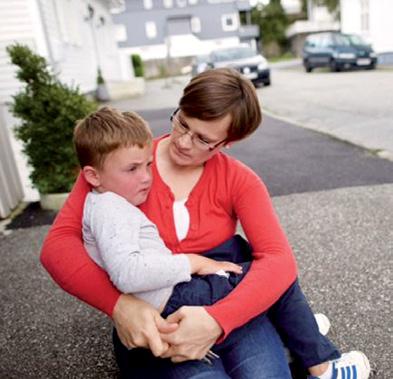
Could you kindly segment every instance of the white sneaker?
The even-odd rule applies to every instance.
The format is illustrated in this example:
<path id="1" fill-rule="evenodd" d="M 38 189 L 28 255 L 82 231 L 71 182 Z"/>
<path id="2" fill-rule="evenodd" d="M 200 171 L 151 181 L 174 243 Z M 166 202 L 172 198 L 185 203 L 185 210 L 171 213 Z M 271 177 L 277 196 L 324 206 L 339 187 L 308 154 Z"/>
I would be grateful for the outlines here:
<path id="1" fill-rule="evenodd" d="M 320 333 L 324 336 L 325 336 L 328 334 L 331 324 L 327 316 L 321 313 L 317 313 L 319 314 L 314 314 L 315 319 L 317 323 L 319 330 Z"/>
<path id="2" fill-rule="evenodd" d="M 332 361 L 333 369 L 332 379 L 368 379 L 370 374 L 370 365 L 368 360 L 364 353 L 357 351 L 350 351 L 352 352 L 342 354 L 341 357 L 336 360 Z"/>

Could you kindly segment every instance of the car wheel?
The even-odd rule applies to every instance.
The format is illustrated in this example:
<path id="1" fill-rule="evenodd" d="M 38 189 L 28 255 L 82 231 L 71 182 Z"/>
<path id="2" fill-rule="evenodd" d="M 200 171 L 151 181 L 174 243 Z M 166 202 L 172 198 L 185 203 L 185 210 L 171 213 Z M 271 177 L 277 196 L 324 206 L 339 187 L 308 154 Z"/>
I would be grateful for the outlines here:
<path id="1" fill-rule="evenodd" d="M 366 67 L 367 70 L 372 70 L 376 69 L 376 64 L 374 63 Z"/>
<path id="2" fill-rule="evenodd" d="M 313 68 L 309 63 L 308 61 L 304 61 L 303 66 L 304 64 L 305 71 L 308 73 L 312 72 Z"/>
<path id="3" fill-rule="evenodd" d="M 333 72 L 337 72 L 341 71 L 341 68 L 340 67 L 334 59 L 331 59 L 329 66 L 330 66 L 330 70 Z"/>
<path id="4" fill-rule="evenodd" d="M 266 86 L 270 86 L 271 84 L 271 79 L 269 78 L 263 82 L 263 85 Z"/>

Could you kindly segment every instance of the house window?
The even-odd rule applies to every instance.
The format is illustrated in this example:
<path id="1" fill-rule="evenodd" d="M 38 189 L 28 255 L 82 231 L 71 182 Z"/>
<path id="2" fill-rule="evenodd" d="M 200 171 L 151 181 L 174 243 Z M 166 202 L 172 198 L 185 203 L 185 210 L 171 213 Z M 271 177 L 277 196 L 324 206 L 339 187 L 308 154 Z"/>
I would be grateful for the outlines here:
<path id="1" fill-rule="evenodd" d="M 180 7 L 185 7 L 187 4 L 187 0 L 176 0 L 176 2 L 179 8 Z"/>
<path id="2" fill-rule="evenodd" d="M 362 32 L 368 32 L 369 30 L 369 0 L 361 0 L 361 28 Z"/>
<path id="3" fill-rule="evenodd" d="M 191 20 L 191 31 L 194 33 L 200 33 L 201 31 L 201 22 L 199 18 L 197 17 L 192 17 Z"/>
<path id="4" fill-rule="evenodd" d="M 172 8 L 173 6 L 173 0 L 163 0 L 164 7 L 167 8 Z"/>
<path id="5" fill-rule="evenodd" d="M 150 39 L 152 39 L 156 37 L 157 35 L 157 30 L 155 22 L 151 21 L 149 21 L 145 23 L 146 36 Z"/>
<path id="6" fill-rule="evenodd" d="M 127 41 L 127 30 L 125 25 L 121 24 L 116 24 L 115 27 L 115 38 L 117 42 L 123 42 Z"/>
<path id="7" fill-rule="evenodd" d="M 238 30 L 239 25 L 238 14 L 234 13 L 232 14 L 228 14 L 222 15 L 222 27 L 224 31 L 233 31 Z"/>
<path id="8" fill-rule="evenodd" d="M 151 0 L 143 0 L 145 10 L 146 9 L 152 9 L 153 7 L 153 1 Z"/>

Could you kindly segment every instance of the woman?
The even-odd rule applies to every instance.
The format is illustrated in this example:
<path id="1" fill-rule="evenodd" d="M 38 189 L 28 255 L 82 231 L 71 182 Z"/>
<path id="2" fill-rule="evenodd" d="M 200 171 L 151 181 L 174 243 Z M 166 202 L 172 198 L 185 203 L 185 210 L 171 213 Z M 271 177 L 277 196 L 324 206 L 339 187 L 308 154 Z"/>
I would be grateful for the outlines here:
<path id="1" fill-rule="evenodd" d="M 265 316 L 256 317 L 272 306 L 296 279 L 296 265 L 291 249 L 275 215 L 266 188 L 256 174 L 236 160 L 225 155 L 220 150 L 250 135 L 261 123 L 261 115 L 258 100 L 252 84 L 235 71 L 228 69 L 218 69 L 205 72 L 192 79 L 185 89 L 177 111 L 171 116 L 172 134 L 159 138 L 155 144 L 152 189 L 146 202 L 140 207 L 157 226 L 168 248 L 175 253 L 202 253 L 221 245 L 232 244 L 238 219 L 253 249 L 251 268 L 239 286 L 226 298 L 209 307 L 183 307 L 165 320 L 153 308 L 130 295 L 120 294 L 113 286 L 105 273 L 90 260 L 83 246 L 81 238 L 81 224 L 83 204 L 89 188 L 86 182 L 80 177 L 46 238 L 42 251 L 41 260 L 56 282 L 68 292 L 112 317 L 115 325 L 114 340 L 116 357 L 124 377 L 163 378 L 209 378 L 287 378 L 289 374 L 281 344 L 274 330 Z M 210 366 L 201 360 L 213 346 L 222 359 L 213 359 Z M 131 347 L 149 347 L 151 351 L 138 349 L 127 350 Z M 172 361 L 164 359 L 155 359 L 152 354 L 157 357 L 170 357 Z M 234 253 L 240 253 L 235 246 Z M 177 365 L 171 362 L 185 362 Z"/>

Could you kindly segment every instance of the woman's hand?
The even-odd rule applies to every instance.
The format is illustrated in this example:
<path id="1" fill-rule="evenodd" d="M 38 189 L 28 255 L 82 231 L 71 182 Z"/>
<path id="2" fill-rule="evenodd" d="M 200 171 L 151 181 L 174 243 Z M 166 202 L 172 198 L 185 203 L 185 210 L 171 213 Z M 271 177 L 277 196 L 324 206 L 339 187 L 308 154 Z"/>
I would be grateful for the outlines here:
<path id="1" fill-rule="evenodd" d="M 154 356 L 161 356 L 164 352 L 168 350 L 168 343 L 161 339 L 160 333 L 169 333 L 173 332 L 177 329 L 178 325 L 167 321 L 161 317 L 158 311 L 149 304 L 131 295 L 123 294 L 119 297 L 112 314 L 112 318 L 121 342 L 128 348 L 137 347 L 141 347 L 150 348 Z"/>
<path id="2" fill-rule="evenodd" d="M 215 343 L 222 333 L 222 329 L 218 323 L 209 315 L 203 307 L 195 306 L 183 306 L 174 313 L 167 317 L 167 321 L 180 325 L 177 330 L 171 333 L 161 334 L 161 339 L 169 345 L 168 349 L 161 357 L 166 358 L 170 357 L 173 362 L 182 362 L 188 360 L 200 359 L 204 358 L 209 350 Z"/>
<path id="3" fill-rule="evenodd" d="M 219 271 L 232 272 L 238 274 L 242 274 L 242 267 L 234 263 L 226 261 L 219 261 L 196 254 L 186 254 L 190 262 L 191 274 L 205 275 L 214 274 Z"/>

